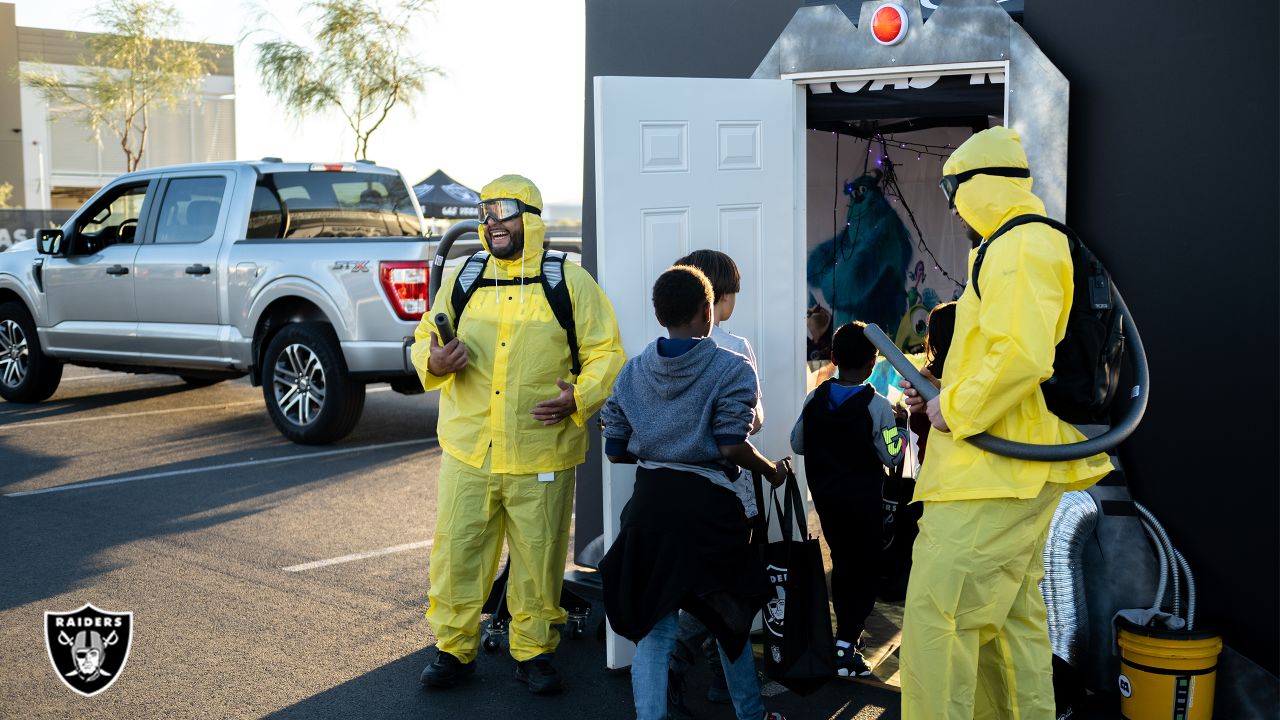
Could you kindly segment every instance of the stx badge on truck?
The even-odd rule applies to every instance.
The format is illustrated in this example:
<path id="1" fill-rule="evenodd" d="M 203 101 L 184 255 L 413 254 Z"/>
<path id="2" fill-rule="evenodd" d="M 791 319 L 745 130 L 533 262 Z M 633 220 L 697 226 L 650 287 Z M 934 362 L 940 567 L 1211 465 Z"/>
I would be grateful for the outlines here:
<path id="1" fill-rule="evenodd" d="M 105 690 L 115 682 L 127 661 L 132 637 L 132 612 L 118 612 L 103 611 L 87 603 L 78 610 L 67 612 L 45 612 L 45 633 L 46 645 L 51 662 L 58 677 L 72 690 L 87 697 L 95 695 Z"/>
<path id="2" fill-rule="evenodd" d="M 335 261 L 332 269 L 337 270 L 348 270 L 352 272 L 370 272 L 368 265 L 370 260 L 339 260 Z"/>

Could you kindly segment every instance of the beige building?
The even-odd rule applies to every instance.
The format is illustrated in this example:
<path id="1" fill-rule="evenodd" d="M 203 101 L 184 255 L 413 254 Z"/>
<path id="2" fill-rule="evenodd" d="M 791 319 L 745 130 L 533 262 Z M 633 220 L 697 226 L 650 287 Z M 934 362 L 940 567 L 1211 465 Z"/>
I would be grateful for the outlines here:
<path id="1" fill-rule="evenodd" d="M 38 92 L 17 83 L 15 70 L 28 70 L 45 63 L 69 78 L 76 78 L 88 53 L 84 43 L 89 34 L 16 26 L 14 4 L 0 2 L 0 184 L 9 183 L 15 188 L 7 204 L 30 209 L 75 208 L 125 168 L 125 158 L 115 136 L 105 127 L 100 132 L 100 141 L 69 108 L 51 107 Z M 207 45 L 216 56 L 214 73 L 206 77 L 197 96 L 172 108 L 162 106 L 151 111 L 147 144 L 140 167 L 235 159 L 233 47 L 225 45 Z"/>

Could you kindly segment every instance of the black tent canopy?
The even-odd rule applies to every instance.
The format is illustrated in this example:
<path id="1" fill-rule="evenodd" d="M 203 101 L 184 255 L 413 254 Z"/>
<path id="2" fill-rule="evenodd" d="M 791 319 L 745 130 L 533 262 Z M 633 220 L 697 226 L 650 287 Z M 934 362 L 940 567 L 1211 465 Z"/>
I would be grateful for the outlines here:
<path id="1" fill-rule="evenodd" d="M 413 189 L 422 210 L 423 216 L 429 218 L 478 218 L 479 193 L 457 182 L 440 169 L 428 177 L 415 185 Z"/>

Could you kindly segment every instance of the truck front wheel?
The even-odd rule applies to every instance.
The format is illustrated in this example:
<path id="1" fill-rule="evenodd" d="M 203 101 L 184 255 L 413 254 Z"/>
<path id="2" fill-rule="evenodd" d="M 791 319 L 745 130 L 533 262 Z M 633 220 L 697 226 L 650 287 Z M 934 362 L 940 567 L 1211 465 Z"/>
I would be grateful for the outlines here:
<path id="1" fill-rule="evenodd" d="M 365 399 L 365 385 L 350 377 L 336 337 L 331 327 L 324 323 L 305 322 L 287 325 L 275 335 L 269 344 L 263 358 L 263 393 L 269 413 L 275 425 L 286 438 L 301 444 L 325 444 L 334 442 L 349 434 L 360 417 Z"/>
<path id="2" fill-rule="evenodd" d="M 44 354 L 41 347 L 33 318 L 23 305 L 17 302 L 0 303 L 0 396 L 9 402 L 34 403 L 42 401 L 53 395 L 60 383 L 63 369 L 62 363 Z"/>

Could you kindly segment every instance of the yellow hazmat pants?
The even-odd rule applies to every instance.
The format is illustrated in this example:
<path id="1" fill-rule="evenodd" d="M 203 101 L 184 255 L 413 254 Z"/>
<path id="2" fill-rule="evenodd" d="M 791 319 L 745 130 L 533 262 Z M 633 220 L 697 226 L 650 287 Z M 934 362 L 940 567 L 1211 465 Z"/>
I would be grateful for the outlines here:
<path id="1" fill-rule="evenodd" d="M 1046 608 L 1038 586 L 1044 575 L 1042 555 L 1051 519 L 1064 489 L 1050 482 L 1035 499 L 995 499 L 925 502 L 907 591 L 901 650 L 902 717 L 906 720 L 970 720 L 974 718 L 1004 718 L 1022 720 L 1053 720 L 1055 714 Z"/>
<path id="2" fill-rule="evenodd" d="M 510 569 L 506 600 L 512 616 L 509 635 L 510 654 L 519 662 L 556 650 L 560 633 L 551 626 L 565 622 L 567 614 L 559 605 L 565 565 L 575 483 L 574 468 L 556 472 L 550 482 L 541 482 L 538 474 L 492 474 L 488 455 L 481 468 L 473 468 L 444 452 L 442 456 L 438 492 L 438 514 L 430 561 L 427 618 L 438 639 L 438 649 L 453 655 L 466 664 L 477 655 L 481 610 L 495 577 L 505 534 L 508 541 Z"/>

